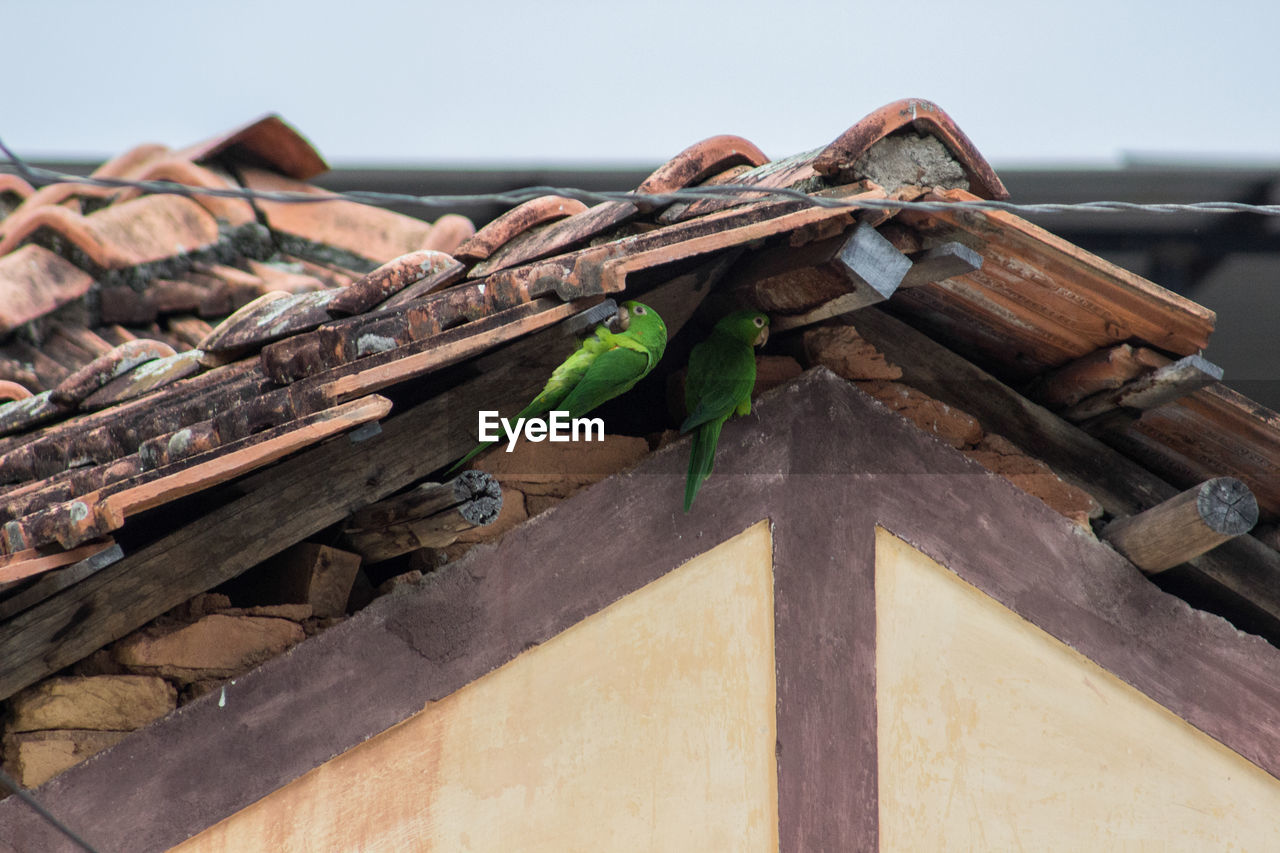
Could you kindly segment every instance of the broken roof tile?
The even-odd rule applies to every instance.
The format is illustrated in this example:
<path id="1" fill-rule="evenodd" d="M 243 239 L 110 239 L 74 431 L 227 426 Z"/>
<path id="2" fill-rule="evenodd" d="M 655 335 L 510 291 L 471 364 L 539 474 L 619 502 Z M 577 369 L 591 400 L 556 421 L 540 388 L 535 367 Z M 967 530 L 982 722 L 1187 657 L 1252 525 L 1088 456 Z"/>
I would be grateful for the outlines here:
<path id="1" fill-rule="evenodd" d="M 51 393 L 51 400 L 67 407 L 73 407 L 86 397 L 120 376 L 149 361 L 174 355 L 174 349 L 157 341 L 143 339 L 132 341 L 119 345 L 78 370 L 62 381 Z"/>
<path id="2" fill-rule="evenodd" d="M 14 329 L 85 295 L 95 282 L 92 277 L 63 258 L 40 246 L 26 245 L 0 258 L 0 335 L 6 334 Z"/>
<path id="3" fill-rule="evenodd" d="M 472 262 L 486 259 L 496 250 L 521 234 L 537 226 L 563 219 L 586 210 L 587 206 L 578 200 L 554 195 L 549 195 L 531 199 L 515 207 L 494 219 L 457 247 L 452 254 L 461 260 Z"/>
<path id="4" fill-rule="evenodd" d="M 909 126 L 921 133 L 933 136 L 944 144 L 967 175 L 970 183 L 969 190 L 979 197 L 989 199 L 1007 199 L 1009 194 L 994 171 L 952 119 L 937 105 L 927 100 L 911 98 L 897 101 L 880 108 L 851 127 L 821 151 L 812 163 L 816 173 L 844 182 L 864 177 L 857 168 L 858 161 L 874 144 L 888 136 Z"/>

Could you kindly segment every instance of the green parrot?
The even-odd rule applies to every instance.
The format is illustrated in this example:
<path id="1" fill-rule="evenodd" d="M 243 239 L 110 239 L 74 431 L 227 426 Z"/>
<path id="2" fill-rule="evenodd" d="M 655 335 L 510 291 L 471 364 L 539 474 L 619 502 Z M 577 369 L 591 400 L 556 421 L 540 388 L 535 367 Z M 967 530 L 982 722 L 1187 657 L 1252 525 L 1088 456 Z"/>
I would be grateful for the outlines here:
<path id="1" fill-rule="evenodd" d="M 768 316 L 758 312 L 745 310 L 732 313 L 719 320 L 707 339 L 692 348 L 685 383 L 685 404 L 688 415 L 680 427 L 681 434 L 696 430 L 693 438 L 685 491 L 684 510 L 688 512 L 702 484 L 712 472 L 715 452 L 722 426 L 734 414 L 745 415 L 750 412 L 756 369 L 753 347 L 762 346 L 768 338 Z"/>
<path id="2" fill-rule="evenodd" d="M 625 331 L 610 332 L 606 323 L 601 323 L 553 373 L 542 390 L 511 422 L 540 417 L 553 410 L 567 411 L 569 418 L 581 417 L 605 402 L 628 391 L 654 368 L 664 353 L 667 341 L 667 328 L 657 312 L 640 302 L 626 301 L 621 306 Z M 451 475 L 495 442 L 484 442 L 475 448 L 452 467 L 445 476 Z"/>

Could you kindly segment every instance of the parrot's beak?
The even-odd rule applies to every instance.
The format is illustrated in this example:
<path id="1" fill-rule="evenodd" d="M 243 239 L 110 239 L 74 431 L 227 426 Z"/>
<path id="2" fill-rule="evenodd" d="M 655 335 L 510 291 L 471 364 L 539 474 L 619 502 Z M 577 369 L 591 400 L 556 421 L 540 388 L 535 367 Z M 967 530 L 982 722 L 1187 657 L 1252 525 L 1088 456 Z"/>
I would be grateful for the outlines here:
<path id="1" fill-rule="evenodd" d="M 615 334 L 623 332 L 629 328 L 630 322 L 630 315 L 627 309 L 620 305 L 614 318 L 609 324 L 609 330 Z"/>
<path id="2" fill-rule="evenodd" d="M 765 345 L 769 336 L 769 330 L 768 325 L 761 329 L 761 330 L 754 343 L 754 346 L 761 347 Z"/>

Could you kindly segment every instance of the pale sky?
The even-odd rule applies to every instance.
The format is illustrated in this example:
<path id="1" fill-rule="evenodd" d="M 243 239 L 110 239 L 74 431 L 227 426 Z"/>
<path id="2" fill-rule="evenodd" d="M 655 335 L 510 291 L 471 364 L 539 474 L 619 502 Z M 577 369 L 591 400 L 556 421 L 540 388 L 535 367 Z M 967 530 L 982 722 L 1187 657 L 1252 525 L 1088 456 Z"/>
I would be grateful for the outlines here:
<path id="1" fill-rule="evenodd" d="M 299 129 L 333 165 L 403 165 L 652 164 L 719 132 L 744 135 L 774 159 L 823 145 L 871 110 L 904 96 L 928 98 L 944 108 L 997 168 L 1003 165 L 1117 164 L 1132 156 L 1184 162 L 1280 164 L 1280 5 L 1273 0 L 1130 2 L 1120 0 L 941 2 L 930 0 L 824 3 L 807 0 L 723 3 L 542 0 L 435 3 L 398 0 L 185 3 L 84 0 L 7 1 L 4 11 L 6 81 L 0 88 L 0 138 L 26 157 L 101 159 L 148 140 L 180 147 L 275 111 Z"/>

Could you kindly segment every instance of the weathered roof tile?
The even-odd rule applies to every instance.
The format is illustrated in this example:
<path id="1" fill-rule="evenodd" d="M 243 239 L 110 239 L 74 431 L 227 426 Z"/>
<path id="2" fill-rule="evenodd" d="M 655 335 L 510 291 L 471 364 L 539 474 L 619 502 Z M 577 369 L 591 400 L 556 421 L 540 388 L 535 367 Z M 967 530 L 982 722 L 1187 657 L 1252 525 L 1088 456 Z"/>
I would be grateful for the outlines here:
<path id="1" fill-rule="evenodd" d="M 27 245 L 0 258 L 0 335 L 5 334 L 66 304 L 84 296 L 94 284 L 94 278 L 61 257 L 40 246 Z"/>

